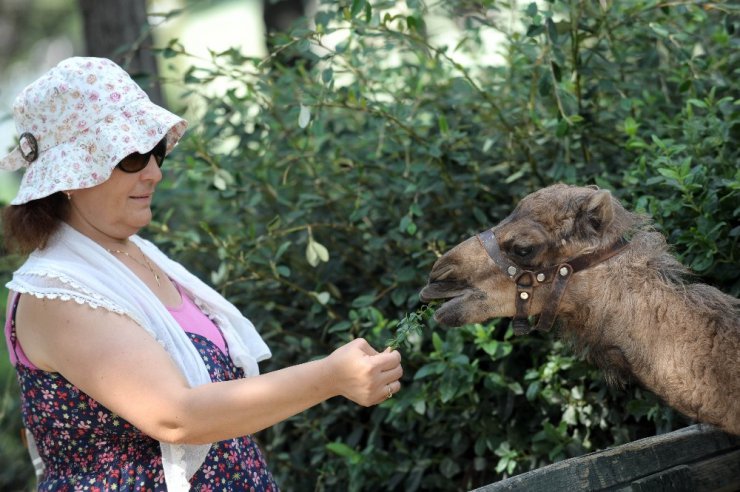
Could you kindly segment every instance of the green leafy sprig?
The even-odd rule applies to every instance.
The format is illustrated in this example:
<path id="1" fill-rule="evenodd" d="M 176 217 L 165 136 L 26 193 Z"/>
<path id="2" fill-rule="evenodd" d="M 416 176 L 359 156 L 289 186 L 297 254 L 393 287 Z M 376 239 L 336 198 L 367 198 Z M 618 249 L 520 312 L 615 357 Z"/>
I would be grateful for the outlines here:
<path id="1" fill-rule="evenodd" d="M 433 304 L 428 304 L 421 307 L 414 312 L 407 314 L 398 322 L 394 336 L 386 341 L 386 346 L 394 350 L 398 349 L 401 345 L 408 342 L 408 339 L 411 334 L 421 334 L 427 320 L 434 315 L 435 308 Z"/>

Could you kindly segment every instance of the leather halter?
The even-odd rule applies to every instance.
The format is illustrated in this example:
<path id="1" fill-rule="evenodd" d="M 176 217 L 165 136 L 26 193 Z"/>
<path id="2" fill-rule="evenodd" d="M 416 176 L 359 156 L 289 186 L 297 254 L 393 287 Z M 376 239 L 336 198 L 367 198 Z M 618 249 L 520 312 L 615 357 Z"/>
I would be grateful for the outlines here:
<path id="1" fill-rule="evenodd" d="M 542 268 L 537 271 L 525 270 L 502 253 L 492 229 L 477 234 L 478 239 L 498 268 L 508 276 L 516 285 L 516 314 L 513 320 L 514 331 L 516 335 L 526 334 L 535 329 L 548 332 L 552 326 L 557 315 L 561 300 L 566 289 L 568 282 L 574 273 L 589 268 L 606 260 L 620 252 L 628 245 L 628 241 L 622 238 L 607 248 L 573 258 L 559 264 Z M 530 326 L 528 319 L 533 292 L 536 287 L 549 283 L 553 284 L 548 298 L 535 327 Z"/>

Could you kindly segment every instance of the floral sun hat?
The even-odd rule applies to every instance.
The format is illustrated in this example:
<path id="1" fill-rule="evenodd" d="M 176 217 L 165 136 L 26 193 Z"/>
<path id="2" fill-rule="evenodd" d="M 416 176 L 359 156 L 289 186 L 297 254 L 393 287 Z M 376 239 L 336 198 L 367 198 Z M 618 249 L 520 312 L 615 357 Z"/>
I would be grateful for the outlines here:
<path id="1" fill-rule="evenodd" d="M 115 166 L 125 157 L 133 152 L 145 153 L 152 149 L 163 137 L 167 136 L 167 154 L 176 145 L 187 127 L 187 121 L 151 102 L 146 94 L 120 66 L 105 58 L 74 57 L 66 59 L 23 90 L 16 99 L 13 109 L 19 144 L 12 152 L 0 160 L 0 169 L 13 171 L 27 166 L 18 193 L 10 204 L 18 205 L 47 196 L 59 191 L 93 187 L 107 180 Z"/>

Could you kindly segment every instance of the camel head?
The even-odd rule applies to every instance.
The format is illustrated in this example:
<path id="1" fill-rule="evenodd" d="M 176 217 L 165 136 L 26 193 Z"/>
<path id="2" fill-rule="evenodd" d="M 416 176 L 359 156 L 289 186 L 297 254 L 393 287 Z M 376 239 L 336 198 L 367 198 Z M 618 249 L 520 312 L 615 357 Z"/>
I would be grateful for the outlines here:
<path id="1" fill-rule="evenodd" d="M 452 326 L 480 322 L 497 317 L 515 317 L 515 331 L 522 334 L 530 330 L 525 327 L 527 316 L 540 316 L 541 323 L 548 316 L 548 323 L 567 306 L 566 285 L 570 283 L 569 290 L 578 280 L 577 272 L 607 259 L 624 246 L 622 237 L 634 224 L 637 217 L 624 209 L 609 191 L 591 187 L 553 185 L 526 196 L 509 216 L 490 230 L 466 239 L 439 258 L 433 267 L 427 284 L 420 293 L 421 301 L 446 300 L 435 312 L 435 319 L 443 325 Z"/>

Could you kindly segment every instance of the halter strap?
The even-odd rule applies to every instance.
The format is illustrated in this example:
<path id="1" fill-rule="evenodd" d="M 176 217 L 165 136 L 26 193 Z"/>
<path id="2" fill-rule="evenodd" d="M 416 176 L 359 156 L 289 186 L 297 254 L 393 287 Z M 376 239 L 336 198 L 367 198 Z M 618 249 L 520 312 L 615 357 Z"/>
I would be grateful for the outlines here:
<path id="1" fill-rule="evenodd" d="M 492 229 L 477 234 L 480 242 L 490 257 L 501 271 L 507 274 L 510 280 L 516 284 L 516 291 L 515 304 L 516 312 L 512 324 L 516 335 L 526 334 L 535 329 L 542 331 L 550 331 L 558 312 L 560 304 L 568 283 L 573 274 L 605 261 L 623 250 L 628 244 L 627 239 L 621 238 L 607 248 L 599 250 L 570 259 L 562 263 L 545 267 L 536 272 L 524 269 L 504 255 L 501 251 Z M 535 288 L 552 282 L 552 288 L 535 327 L 530 326 L 528 319 L 531 306 L 531 302 Z"/>

